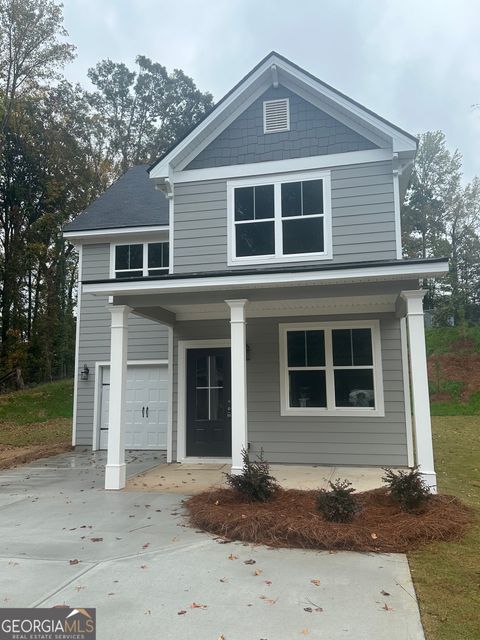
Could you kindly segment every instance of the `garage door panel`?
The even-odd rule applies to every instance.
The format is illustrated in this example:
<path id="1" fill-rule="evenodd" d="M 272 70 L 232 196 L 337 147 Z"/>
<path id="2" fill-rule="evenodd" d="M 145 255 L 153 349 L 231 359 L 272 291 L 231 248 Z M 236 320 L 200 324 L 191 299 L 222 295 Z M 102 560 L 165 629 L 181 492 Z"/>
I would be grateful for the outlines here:
<path id="1" fill-rule="evenodd" d="M 165 449 L 167 441 L 168 391 L 167 366 L 163 365 L 129 365 L 127 371 L 125 445 L 126 449 Z M 110 367 L 104 367 L 103 372 L 101 390 L 100 427 L 100 449 L 107 448 L 108 438 L 108 419 L 110 386 Z"/>

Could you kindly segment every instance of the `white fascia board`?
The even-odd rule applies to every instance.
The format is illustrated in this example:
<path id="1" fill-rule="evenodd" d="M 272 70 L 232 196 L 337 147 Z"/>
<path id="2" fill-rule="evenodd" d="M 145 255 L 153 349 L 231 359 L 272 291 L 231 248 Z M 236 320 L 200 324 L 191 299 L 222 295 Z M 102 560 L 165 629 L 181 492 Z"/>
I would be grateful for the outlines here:
<path id="1" fill-rule="evenodd" d="M 354 164 L 359 164 L 392 160 L 394 154 L 388 149 L 376 149 L 370 150 L 358 151 L 283 160 L 252 163 L 182 171 L 174 173 L 174 180 L 175 184 L 206 180 L 265 175 L 336 167 Z"/>
<path id="2" fill-rule="evenodd" d="M 309 271 L 293 273 L 263 273 L 247 275 L 235 275 L 235 271 L 230 275 L 213 277 L 209 276 L 194 278 L 186 278 L 157 281 L 146 281 L 128 282 L 124 280 L 101 283 L 83 283 L 83 292 L 99 295 L 111 295 L 116 296 L 134 294 L 165 293 L 214 290 L 237 289 L 252 287 L 277 287 L 288 286 L 292 284 L 334 284 L 359 281 L 378 281 L 389 279 L 433 277 L 446 274 L 448 270 L 448 261 L 424 265 L 411 264 L 399 265 L 372 266 L 368 268 L 334 269 L 330 271 Z"/>
<path id="3" fill-rule="evenodd" d="M 152 225 L 154 226 L 134 227 L 128 227 L 80 231 L 66 231 L 63 235 L 65 239 L 73 241 L 78 244 L 81 244 L 83 240 L 88 242 L 94 239 L 108 239 L 112 237 L 125 236 L 130 236 L 155 233 L 169 231 L 169 225 Z"/>
<path id="4" fill-rule="evenodd" d="M 277 69 L 290 75 L 327 98 L 333 103 L 362 120 L 375 129 L 392 139 L 393 151 L 397 152 L 408 151 L 416 151 L 417 146 L 415 141 L 411 138 L 358 105 L 325 86 L 274 55 L 269 58 L 227 98 L 218 108 L 213 110 L 197 127 L 168 154 L 152 168 L 149 174 L 152 179 L 169 178 L 169 171 L 171 162 L 220 116 L 222 112 L 235 102 L 245 90 L 260 78 L 264 74 L 269 72 L 272 65 L 276 65 Z M 251 98 L 243 102 L 242 111 L 249 106 Z M 216 129 L 212 136 L 215 137 L 220 133 L 221 129 Z"/>
<path id="5" fill-rule="evenodd" d="M 413 150 L 414 152 L 417 146 L 415 141 L 394 127 L 390 125 L 358 105 L 353 104 L 350 100 L 344 97 L 293 67 L 283 60 L 281 63 L 277 63 L 282 69 L 304 83 L 308 86 L 316 90 L 341 107 L 355 115 L 386 135 L 392 138 L 393 144 L 393 150 L 396 152 Z"/>
<path id="6" fill-rule="evenodd" d="M 215 109 L 183 140 L 166 156 L 152 168 L 149 174 L 152 179 L 169 177 L 169 166 L 173 159 L 181 152 L 190 145 L 193 140 L 213 123 L 217 119 L 219 115 L 240 97 L 243 92 L 256 81 L 266 72 L 268 72 L 273 62 L 273 57 L 265 61 L 263 65 L 243 83 L 229 96 L 223 102 L 219 107 Z"/>

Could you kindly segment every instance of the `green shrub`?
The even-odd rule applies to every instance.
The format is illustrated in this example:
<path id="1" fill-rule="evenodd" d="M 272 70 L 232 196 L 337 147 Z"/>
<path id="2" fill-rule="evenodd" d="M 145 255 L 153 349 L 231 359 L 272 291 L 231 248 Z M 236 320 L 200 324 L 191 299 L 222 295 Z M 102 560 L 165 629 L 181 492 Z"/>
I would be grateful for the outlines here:
<path id="1" fill-rule="evenodd" d="M 355 490 L 347 480 L 336 479 L 335 483 L 329 482 L 330 490 L 321 489 L 317 497 L 317 508 L 328 521 L 341 522 L 351 522 L 356 513 L 361 509 L 357 498 L 354 494 Z"/>
<path id="2" fill-rule="evenodd" d="M 248 451 L 242 450 L 243 467 L 242 474 L 236 475 L 225 473 L 227 483 L 231 488 L 239 492 L 250 501 L 264 502 L 270 499 L 275 492 L 279 487 L 275 478 L 271 476 L 268 462 L 265 461 L 263 455 L 263 448 L 255 461 L 251 461 Z"/>
<path id="3" fill-rule="evenodd" d="M 396 472 L 388 468 L 384 469 L 385 475 L 382 479 L 388 486 L 392 497 L 405 511 L 413 511 L 418 509 L 426 503 L 431 496 L 430 490 L 421 476 L 417 465 L 407 471 L 400 470 Z"/>

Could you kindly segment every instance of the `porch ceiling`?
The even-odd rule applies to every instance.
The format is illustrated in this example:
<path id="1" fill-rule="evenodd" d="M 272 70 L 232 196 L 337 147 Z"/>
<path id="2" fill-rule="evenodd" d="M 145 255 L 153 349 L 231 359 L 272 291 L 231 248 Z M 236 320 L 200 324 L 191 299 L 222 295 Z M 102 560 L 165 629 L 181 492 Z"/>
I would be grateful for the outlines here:
<path id="1" fill-rule="evenodd" d="M 144 295 L 115 296 L 113 300 L 114 304 L 125 304 L 131 307 L 134 312 L 167 324 L 172 324 L 176 321 L 210 319 L 228 319 L 230 310 L 224 300 L 239 297 L 247 299 L 246 316 L 251 317 L 326 315 L 353 313 L 370 313 L 374 314 L 394 312 L 400 291 L 418 289 L 418 280 L 404 280 L 395 282 L 361 283 L 345 285 L 327 286 L 312 285 L 267 289 L 252 288 L 239 291 L 201 291 L 185 293 L 167 293 Z"/>

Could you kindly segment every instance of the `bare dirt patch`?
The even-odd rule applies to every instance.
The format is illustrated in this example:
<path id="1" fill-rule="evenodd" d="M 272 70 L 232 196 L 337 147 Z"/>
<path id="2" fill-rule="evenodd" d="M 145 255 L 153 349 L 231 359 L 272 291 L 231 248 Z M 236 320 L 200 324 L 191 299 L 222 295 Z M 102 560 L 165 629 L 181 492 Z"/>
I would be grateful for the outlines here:
<path id="1" fill-rule="evenodd" d="M 452 344 L 452 352 L 431 355 L 428 359 L 428 370 L 430 383 L 432 391 L 431 396 L 431 401 L 440 402 L 451 400 L 456 393 L 452 393 L 458 386 L 458 400 L 465 402 L 476 392 L 480 389 L 480 353 L 476 352 L 474 343 L 465 339 Z"/>
<path id="2" fill-rule="evenodd" d="M 384 488 L 357 494 L 361 504 L 361 510 L 352 523 L 335 523 L 326 521 L 316 509 L 316 491 L 296 490 L 279 490 L 270 502 L 262 503 L 246 502 L 240 494 L 229 489 L 220 489 L 213 491 L 207 491 L 190 498 L 185 502 L 192 526 L 203 529 L 227 539 L 263 544 L 272 547 L 307 548 L 326 550 L 345 550 L 375 552 L 404 552 L 417 549 L 431 542 L 458 539 L 462 537 L 473 520 L 472 511 L 455 497 L 444 495 L 432 496 L 424 510 L 414 513 L 405 512 L 392 500 Z"/>
<path id="3" fill-rule="evenodd" d="M 0 469 L 7 469 L 39 459 L 49 457 L 72 449 L 71 443 L 61 443 L 59 444 L 49 444 L 22 446 L 0 445 Z"/>

